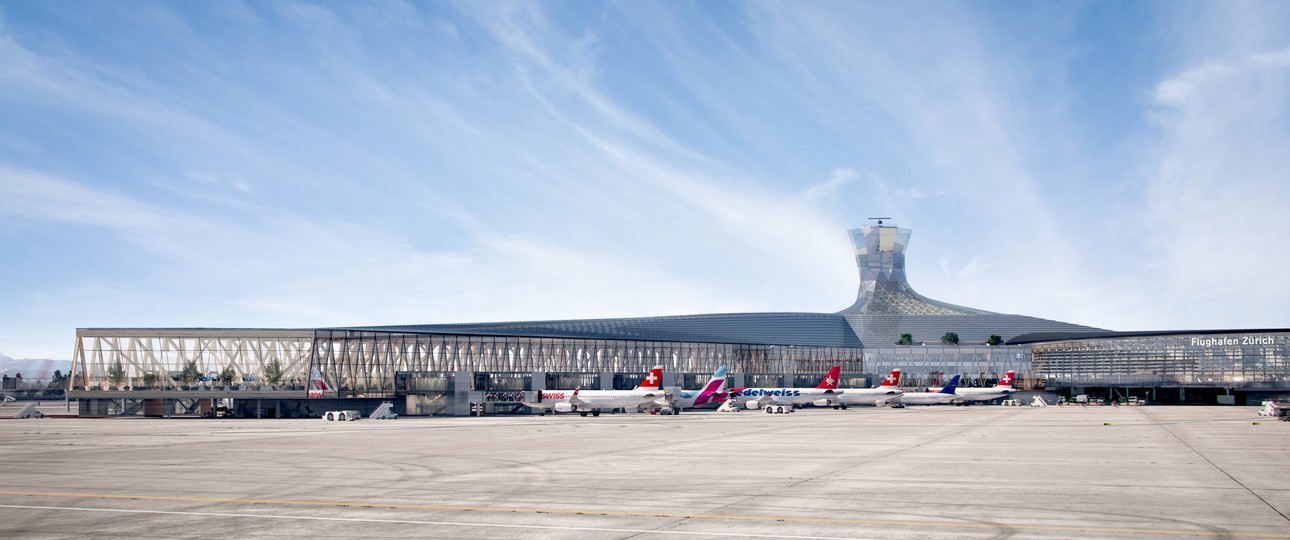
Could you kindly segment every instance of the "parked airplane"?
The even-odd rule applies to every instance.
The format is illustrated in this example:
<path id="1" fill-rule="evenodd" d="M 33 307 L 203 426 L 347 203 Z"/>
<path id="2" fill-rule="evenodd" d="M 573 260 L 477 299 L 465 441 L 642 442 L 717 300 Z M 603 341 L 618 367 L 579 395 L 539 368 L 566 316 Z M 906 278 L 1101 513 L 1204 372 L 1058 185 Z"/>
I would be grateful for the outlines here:
<path id="1" fill-rule="evenodd" d="M 717 406 L 725 401 L 729 397 L 729 392 L 721 391 L 726 382 L 727 370 L 726 366 L 720 366 L 702 389 L 688 391 L 677 388 L 670 391 L 669 395 L 654 401 L 652 408 L 658 410 L 668 409 L 672 414 L 679 414 L 684 409 L 708 406 Z"/>
<path id="2" fill-rule="evenodd" d="M 1005 376 L 995 385 L 989 388 L 958 388 L 955 393 L 965 402 L 985 402 L 1006 397 L 1017 392 L 1014 386 L 1015 372 L 1010 370 L 1006 372 Z M 935 392 L 941 390 L 938 388 L 928 388 L 928 392 Z"/>
<path id="3" fill-rule="evenodd" d="M 844 393 L 829 401 L 826 405 L 832 404 L 835 409 L 845 409 L 850 405 L 868 405 L 882 407 L 896 402 L 904 392 L 898 388 L 901 370 L 897 368 L 892 370 L 879 386 L 872 388 L 862 388 L 858 389 L 850 388 L 844 389 Z"/>
<path id="4" fill-rule="evenodd" d="M 336 392 L 323 378 L 316 368 L 311 369 L 309 382 L 307 390 L 307 397 L 311 398 L 336 397 Z"/>
<path id="5" fill-rule="evenodd" d="M 601 411 L 623 408 L 634 410 L 642 405 L 651 403 L 666 396 L 661 387 L 663 365 L 655 365 L 639 385 L 634 390 L 591 390 L 583 391 L 579 388 L 572 390 L 542 390 L 537 393 L 538 402 L 523 402 L 527 407 L 539 409 L 539 415 L 544 415 L 549 410 L 556 412 L 577 412 L 584 416 L 589 413 L 598 417 Z"/>
<path id="6" fill-rule="evenodd" d="M 737 388 L 731 389 L 731 399 L 735 400 L 737 405 L 750 409 L 761 409 L 770 412 L 791 412 L 795 407 L 820 400 L 827 400 L 831 401 L 843 391 L 836 390 L 841 366 L 833 366 L 816 388 Z"/>
<path id="7" fill-rule="evenodd" d="M 960 379 L 960 375 L 955 375 L 946 385 L 937 391 L 933 392 L 904 392 L 900 397 L 900 403 L 907 405 L 925 405 L 946 404 L 955 403 L 960 398 L 955 392 L 957 386 Z"/>

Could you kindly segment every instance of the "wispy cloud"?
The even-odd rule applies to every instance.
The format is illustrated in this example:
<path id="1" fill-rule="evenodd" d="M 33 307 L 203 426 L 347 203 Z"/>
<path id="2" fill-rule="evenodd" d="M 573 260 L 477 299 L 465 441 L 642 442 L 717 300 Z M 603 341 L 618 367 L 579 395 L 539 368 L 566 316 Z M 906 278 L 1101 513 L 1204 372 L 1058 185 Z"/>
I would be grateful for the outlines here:
<path id="1" fill-rule="evenodd" d="M 835 169 L 825 182 L 811 186 L 800 195 L 801 198 L 809 201 L 823 198 L 834 194 L 844 185 L 854 182 L 859 176 L 856 171 L 846 168 L 835 168 Z"/>
<path id="2" fill-rule="evenodd" d="M 1167 290 L 1178 291 L 1182 296 L 1164 298 L 1149 314 L 1153 320 L 1175 320 L 1175 324 L 1202 328 L 1208 318 L 1218 317 L 1231 323 L 1252 326 L 1275 324 L 1275 309 L 1268 306 L 1267 299 L 1290 296 L 1290 286 L 1279 276 L 1290 261 L 1288 252 L 1278 249 L 1290 227 L 1283 202 L 1290 199 L 1290 156 L 1285 151 L 1290 137 L 1290 49 L 1279 49 L 1204 61 L 1156 84 L 1154 95 L 1156 107 L 1151 113 L 1160 134 L 1146 164 L 1146 233 L 1158 264 L 1150 268 Z M 1209 306 L 1205 311 L 1186 308 L 1198 304 Z"/>
<path id="3" fill-rule="evenodd" d="M 0 224 L 0 250 L 28 263 L 0 285 L 7 304 L 25 306 L 0 326 L 20 328 L 37 312 L 42 326 L 192 324 L 286 326 L 613 316 L 748 310 L 833 311 L 849 303 L 857 278 L 844 231 L 880 214 L 917 230 L 909 262 L 919 292 L 954 303 L 1112 327 L 1179 325 L 1225 309 L 1222 299 L 1251 294 L 1249 285 L 1188 293 L 1217 272 L 1260 283 L 1283 257 L 1259 249 L 1288 228 L 1275 204 L 1284 193 L 1286 35 L 1275 23 L 1227 44 L 1228 25 L 1275 16 L 1165 20 L 1208 36 L 1182 52 L 1138 54 L 1154 62 L 1127 84 L 1081 78 L 1063 59 L 1091 43 L 1116 49 L 1103 34 L 1079 31 L 1080 7 L 1046 6 L 1034 13 L 994 12 L 960 5 L 624 3 L 576 11 L 549 4 L 149 4 L 128 13 L 108 8 L 60 12 L 36 3 L 8 9 L 0 34 Z M 1091 124 L 1088 111 L 1065 108 L 1075 95 L 1093 104 L 1108 94 L 1138 108 L 1101 115 L 1119 123 Z M 1233 303 L 1222 320 L 1264 320 L 1271 316 L 1256 303 Z M 1193 241 L 1259 264 L 1213 271 L 1214 257 Z M 1203 309 L 1154 298 L 1201 298 Z M 1290 294 L 1274 284 L 1259 286 L 1277 299 Z"/>

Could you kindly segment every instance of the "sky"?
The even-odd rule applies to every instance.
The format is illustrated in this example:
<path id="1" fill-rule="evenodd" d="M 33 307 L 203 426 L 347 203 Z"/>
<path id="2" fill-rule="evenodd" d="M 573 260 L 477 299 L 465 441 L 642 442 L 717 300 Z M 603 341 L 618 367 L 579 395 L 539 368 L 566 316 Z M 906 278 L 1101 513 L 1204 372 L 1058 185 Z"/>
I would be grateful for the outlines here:
<path id="1" fill-rule="evenodd" d="M 909 283 L 924 296 L 960 305 L 1124 331 L 1290 327 L 1290 216 L 1290 2 L 670 2 L 120 2 L 0 0 L 0 353 L 12 358 L 69 359 L 77 327 L 307 327 L 623 317 L 738 312 L 837 312 L 853 303 L 859 279 L 847 233 L 880 216 L 913 231 L 907 262 Z"/>

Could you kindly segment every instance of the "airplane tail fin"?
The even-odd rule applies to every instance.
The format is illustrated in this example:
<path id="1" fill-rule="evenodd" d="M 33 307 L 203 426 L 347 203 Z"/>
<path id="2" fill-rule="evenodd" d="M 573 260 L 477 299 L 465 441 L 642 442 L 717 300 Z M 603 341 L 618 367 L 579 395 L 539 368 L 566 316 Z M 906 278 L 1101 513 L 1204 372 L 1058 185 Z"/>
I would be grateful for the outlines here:
<path id="1" fill-rule="evenodd" d="M 835 390 L 838 385 L 838 379 L 840 375 L 840 366 L 833 366 L 817 386 L 816 388 Z"/>
<path id="2" fill-rule="evenodd" d="M 662 383 L 662 375 L 663 365 L 655 365 L 649 372 L 646 377 L 642 380 L 641 384 L 636 387 L 636 389 L 649 389 L 660 390 Z"/>
<path id="3" fill-rule="evenodd" d="M 309 381 L 307 389 L 307 398 L 319 398 L 324 397 L 325 393 L 333 390 L 331 386 L 326 382 L 316 368 L 311 368 Z"/>
<path id="4" fill-rule="evenodd" d="M 1012 388 L 1014 386 L 1015 376 L 1015 371 L 1009 370 L 1002 379 L 998 382 L 997 386 L 1000 387 Z"/>
<path id="5" fill-rule="evenodd" d="M 952 378 L 938 393 L 950 394 L 954 394 L 961 377 L 960 375 L 956 375 L 952 377 Z"/>
<path id="6" fill-rule="evenodd" d="M 727 368 L 721 365 L 708 382 L 696 397 L 694 403 L 696 406 L 714 401 L 721 392 L 718 391 L 725 385 L 727 373 Z"/>
<path id="7" fill-rule="evenodd" d="M 880 386 L 885 387 L 898 387 L 901 374 L 901 368 L 894 368 L 890 373 L 883 381 Z"/>

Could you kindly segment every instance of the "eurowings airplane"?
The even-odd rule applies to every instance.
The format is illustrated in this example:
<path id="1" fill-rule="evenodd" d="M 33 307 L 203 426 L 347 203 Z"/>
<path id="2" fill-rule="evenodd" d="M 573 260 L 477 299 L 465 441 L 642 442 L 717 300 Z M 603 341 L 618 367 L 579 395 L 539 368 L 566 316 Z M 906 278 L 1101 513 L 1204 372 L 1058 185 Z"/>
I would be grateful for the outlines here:
<path id="1" fill-rule="evenodd" d="M 957 388 L 956 393 L 965 402 L 985 402 L 1006 397 L 1017 392 L 1014 386 L 1015 372 L 1010 370 L 1006 372 L 1005 376 L 995 385 L 989 388 Z M 928 388 L 929 392 L 939 391 L 939 388 Z"/>
<path id="2" fill-rule="evenodd" d="M 960 396 L 955 393 L 955 391 L 960 379 L 960 375 L 955 375 L 944 387 L 934 392 L 905 392 L 900 397 L 900 403 L 907 405 L 923 405 L 952 404 L 959 400 Z"/>
<path id="3" fill-rule="evenodd" d="M 905 393 L 898 388 L 901 370 L 897 368 L 892 370 L 879 386 L 872 388 L 864 388 L 858 389 L 848 388 L 829 403 L 836 408 L 846 409 L 850 405 L 866 405 L 882 407 L 896 402 Z"/>
<path id="4" fill-rule="evenodd" d="M 736 405 L 751 409 L 764 409 L 771 405 L 780 409 L 786 407 L 792 408 L 805 404 L 821 400 L 827 400 L 831 402 L 843 391 L 837 390 L 838 377 L 840 373 L 840 366 L 833 366 L 816 388 L 737 388 L 731 389 L 731 399 L 736 400 Z"/>
<path id="5" fill-rule="evenodd" d="M 661 387 L 663 365 L 657 365 L 652 368 L 639 386 L 632 390 L 593 390 L 581 391 L 580 388 L 572 390 L 542 390 L 538 392 L 538 402 L 522 402 L 526 406 L 539 410 L 539 415 L 544 415 L 549 410 L 556 412 L 576 412 L 583 416 L 590 414 L 597 417 L 602 410 L 611 410 L 621 408 L 636 410 L 639 406 L 651 403 L 666 396 Z"/>
<path id="6" fill-rule="evenodd" d="M 668 396 L 655 400 L 653 409 L 661 410 L 667 407 L 674 414 L 679 414 L 684 409 L 708 406 L 718 406 L 727 399 L 729 392 L 720 391 L 726 382 L 727 370 L 726 366 L 721 366 L 712 376 L 702 389 L 689 391 L 678 389 L 672 390 Z"/>

